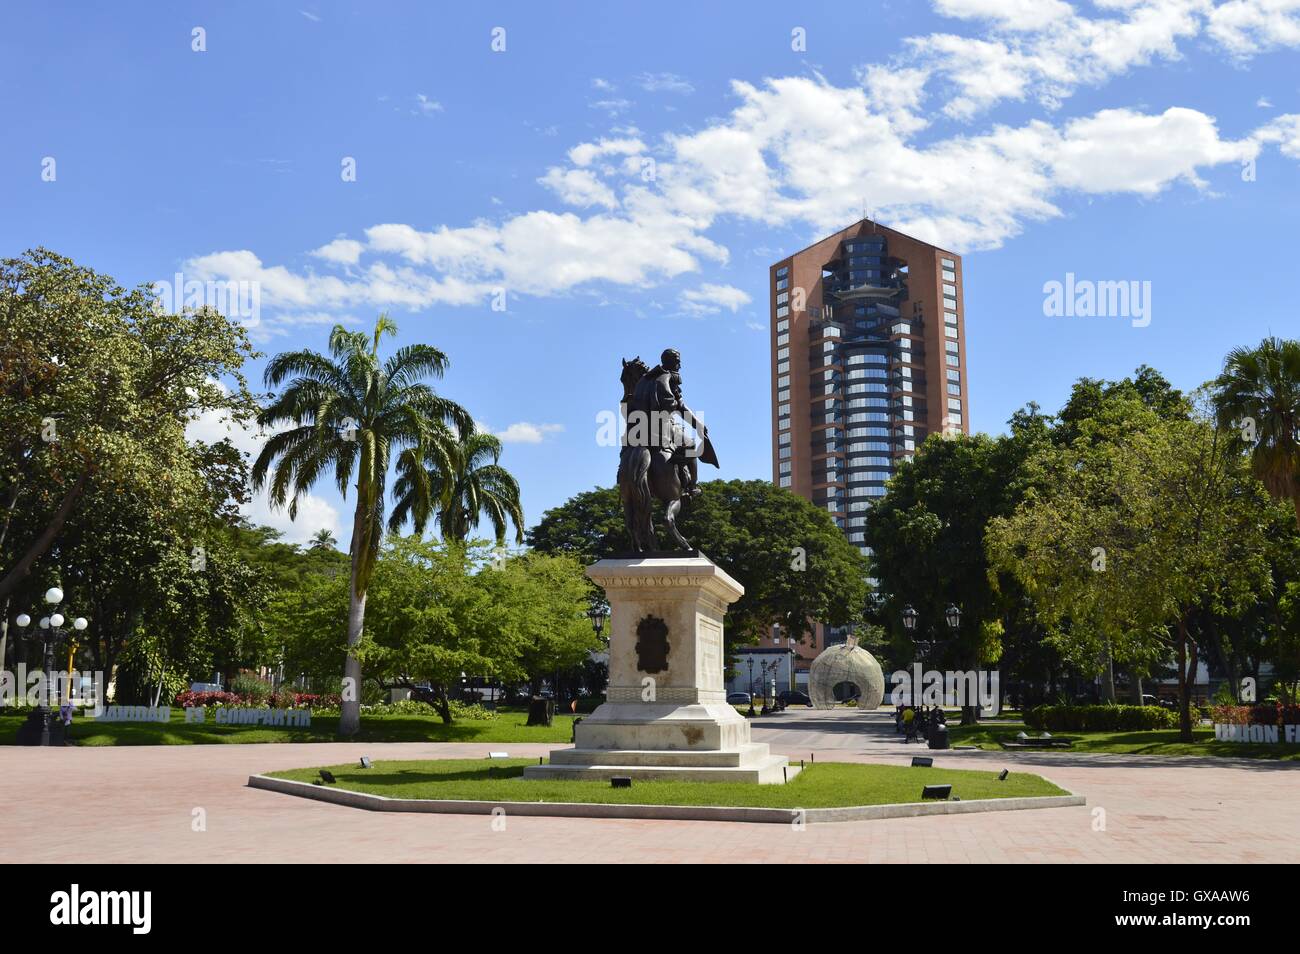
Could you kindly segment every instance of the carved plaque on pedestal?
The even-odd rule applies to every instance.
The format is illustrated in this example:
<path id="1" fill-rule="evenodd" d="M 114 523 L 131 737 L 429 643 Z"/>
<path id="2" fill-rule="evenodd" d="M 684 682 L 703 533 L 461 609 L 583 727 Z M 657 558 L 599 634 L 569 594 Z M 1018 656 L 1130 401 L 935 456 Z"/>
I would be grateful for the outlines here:
<path id="1" fill-rule="evenodd" d="M 637 641 L 635 647 L 637 655 L 637 668 L 641 671 L 654 674 L 666 671 L 668 667 L 668 626 L 664 620 L 656 616 L 648 615 L 639 621 L 636 629 Z"/>

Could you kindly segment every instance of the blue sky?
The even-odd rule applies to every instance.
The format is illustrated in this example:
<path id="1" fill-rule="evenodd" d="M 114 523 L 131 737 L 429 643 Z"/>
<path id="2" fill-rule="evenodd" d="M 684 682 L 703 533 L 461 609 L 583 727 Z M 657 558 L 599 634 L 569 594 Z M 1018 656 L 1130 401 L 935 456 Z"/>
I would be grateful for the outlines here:
<path id="1" fill-rule="evenodd" d="M 453 359 L 441 388 L 508 441 L 503 460 L 521 479 L 529 524 L 573 493 L 613 481 L 615 450 L 598 445 L 596 416 L 617 403 L 619 358 L 682 350 L 687 400 L 709 421 L 724 477 L 770 478 L 766 277 L 769 263 L 869 211 L 883 223 L 963 253 L 972 427 L 994 433 L 1027 400 L 1056 410 L 1077 376 L 1121 377 L 1146 361 L 1186 388 L 1214 376 L 1226 350 L 1273 333 L 1295 335 L 1295 224 L 1300 218 L 1300 0 L 1117 0 L 1104 4 L 1038 0 L 936 0 L 932 3 L 557 4 L 273 3 L 88 5 L 6 4 L 0 36 L 0 80 L 9 93 L 0 141 L 0 247 L 6 256 L 42 244 L 130 284 L 185 277 L 258 281 L 261 307 L 250 329 L 263 352 L 322 345 L 332 322 L 363 326 L 388 309 L 405 339 L 433 342 Z M 1070 273 L 1083 279 L 1151 282 L 1151 320 L 1044 317 L 1044 284 Z M 342 533 L 348 510 L 331 486 L 319 486 L 294 527 L 258 502 L 251 514 L 301 540 L 323 524 Z M 355 159 L 355 182 L 340 175 L 346 158 Z M 493 50 L 493 29 L 504 28 L 504 51 Z M 505 290 L 505 312 L 490 307 L 498 288 Z"/>

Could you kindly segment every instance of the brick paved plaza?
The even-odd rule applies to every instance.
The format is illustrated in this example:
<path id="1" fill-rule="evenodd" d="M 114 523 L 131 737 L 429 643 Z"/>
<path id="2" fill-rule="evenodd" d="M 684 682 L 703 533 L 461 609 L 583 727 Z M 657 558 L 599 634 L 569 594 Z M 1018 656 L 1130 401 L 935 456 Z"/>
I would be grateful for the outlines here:
<path id="1" fill-rule="evenodd" d="M 603 862 L 1300 862 L 1300 847 L 1289 834 L 1300 830 L 1300 764 L 1248 760 L 1068 754 L 935 753 L 940 764 L 1033 771 L 1088 799 L 1087 807 L 815 825 L 800 830 L 767 824 L 507 818 L 506 831 L 494 831 L 487 816 L 375 814 L 246 788 L 249 773 L 343 762 L 359 758 L 464 758 L 507 748 L 511 755 L 543 755 L 554 745 L 340 743 L 41 749 L 0 747 L 0 802 L 6 806 L 11 859 L 50 862 L 302 861 Z M 896 743 L 884 713 L 793 711 L 755 723 L 754 737 L 797 759 L 815 752 L 818 760 L 897 762 L 922 750 Z M 195 807 L 206 810 L 207 831 L 190 829 Z M 1095 807 L 1105 808 L 1105 831 L 1093 831 Z M 44 784 L 60 809 L 31 793 Z"/>

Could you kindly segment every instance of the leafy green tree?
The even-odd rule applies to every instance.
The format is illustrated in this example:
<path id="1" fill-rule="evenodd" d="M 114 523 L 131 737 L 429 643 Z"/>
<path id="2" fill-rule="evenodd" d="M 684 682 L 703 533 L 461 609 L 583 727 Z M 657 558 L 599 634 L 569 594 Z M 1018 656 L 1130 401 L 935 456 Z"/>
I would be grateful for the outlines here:
<path id="1" fill-rule="evenodd" d="M 418 344 L 401 347 L 384 362 L 379 357 L 383 336 L 396 334 L 396 324 L 381 314 L 371 336 L 335 325 L 329 340 L 330 356 L 307 350 L 277 354 L 264 369 L 268 387 L 288 386 L 258 415 L 263 427 L 291 426 L 268 439 L 253 466 L 254 486 L 268 486 L 273 505 L 288 506 L 291 518 L 296 517 L 298 499 L 329 471 L 342 494 L 346 495 L 353 480 L 356 499 L 350 548 L 350 601 L 347 625 L 347 646 L 356 647 L 362 639 L 368 589 L 383 535 L 389 465 L 406 463 L 413 478 L 411 510 L 421 512 L 433 509 L 432 488 L 417 463 L 437 460 L 439 473 L 452 470 L 455 439 L 452 429 L 471 430 L 473 422 L 465 408 L 439 395 L 422 379 L 442 376 L 449 362 L 444 353 L 429 345 Z M 352 736 L 360 727 L 361 663 L 356 653 L 349 653 L 344 664 L 344 688 L 339 735 Z"/>
<path id="2" fill-rule="evenodd" d="M 220 411 L 241 422 L 255 406 L 238 372 L 244 360 L 254 354 L 242 327 L 208 308 L 182 314 L 162 314 L 146 287 L 126 291 L 106 277 L 45 249 L 33 249 L 19 258 L 0 261 L 0 422 L 0 567 L 0 605 L 9 597 L 57 541 L 67 521 L 80 508 L 93 481 L 121 488 L 123 493 L 171 480 L 186 423 L 200 411 Z M 232 389 L 219 383 L 223 378 L 234 383 Z"/>
<path id="3" fill-rule="evenodd" d="M 476 581 L 486 590 L 492 609 L 492 627 L 504 633 L 514 649 L 512 662 L 500 664 L 498 671 L 505 678 L 526 678 L 535 693 L 546 675 L 573 669 L 583 663 L 592 652 L 602 647 L 585 615 L 595 587 L 585 578 L 583 565 L 572 556 L 529 552 L 501 561 L 495 561 L 480 572 Z"/>
<path id="4" fill-rule="evenodd" d="M 1300 341 L 1269 337 L 1253 348 L 1237 348 L 1227 356 L 1224 370 L 1215 383 L 1214 400 L 1219 422 L 1226 430 L 1241 433 L 1251 448 L 1251 468 L 1273 498 L 1289 501 L 1294 508 L 1296 523 L 1300 527 Z"/>
<path id="5" fill-rule="evenodd" d="M 727 647 L 759 638 L 777 623 L 794 637 L 809 633 L 814 620 L 835 627 L 859 621 L 866 601 L 868 568 L 865 558 L 848 541 L 827 513 L 809 502 L 766 481 L 733 481 L 703 482 L 700 496 L 692 499 L 679 516 L 679 526 L 686 537 L 745 588 L 745 595 L 728 609 Z M 616 488 L 588 491 L 549 511 L 528 534 L 529 545 L 542 552 L 571 554 L 584 564 L 630 549 Z"/>
<path id="6" fill-rule="evenodd" d="M 540 521 L 526 532 L 527 545 L 542 552 L 571 554 L 585 566 L 603 558 L 630 550 L 630 539 L 625 532 L 623 511 L 616 488 L 595 488 L 575 495 L 564 503 L 545 512 Z"/>
<path id="7" fill-rule="evenodd" d="M 241 519 L 227 531 L 241 557 L 264 572 L 276 590 L 294 588 L 311 576 L 348 576 L 350 564 L 350 558 L 332 547 L 326 548 L 310 545 L 305 550 L 283 541 L 281 532 L 270 527 L 250 525 Z"/>
<path id="8" fill-rule="evenodd" d="M 350 576 L 345 572 L 337 574 L 306 574 L 276 591 L 264 615 L 264 623 L 272 644 L 277 647 L 286 678 L 293 683 L 304 679 L 304 687 L 316 690 L 337 685 L 338 673 L 349 653 L 346 636 L 349 602 Z"/>
<path id="9" fill-rule="evenodd" d="M 1019 590 L 995 587 L 984 552 L 984 536 L 989 520 L 1012 511 L 1020 496 L 1020 469 L 1027 455 L 1045 440 L 1045 424 L 1033 407 L 1013 421 L 1013 436 L 994 438 L 983 435 L 928 438 L 912 461 L 901 464 L 890 483 L 887 495 L 867 512 L 864 541 L 873 551 L 873 569 L 879 585 L 872 616 L 893 635 L 892 646 L 897 658 L 909 661 L 913 658 L 911 638 L 902 624 L 902 612 L 908 604 L 918 613 L 916 637 L 936 642 L 937 650 L 927 664 L 951 663 L 954 668 L 976 669 L 999 660 L 1002 651 L 1001 638 L 1012 615 L 1007 606 L 1019 596 Z M 949 604 L 955 604 L 962 612 L 959 630 L 952 633 L 944 617 Z M 977 721 L 978 705 L 966 705 L 962 721 Z"/>
<path id="10" fill-rule="evenodd" d="M 409 687 L 425 682 L 433 688 L 442 721 L 451 723 L 450 694 L 464 674 L 495 676 L 510 666 L 518 651 L 512 631 L 501 624 L 517 606 L 494 605 L 489 593 L 472 572 L 481 553 L 459 545 L 432 543 L 415 537 L 390 537 L 378 559 L 372 583 L 375 599 L 364 637 L 354 651 L 384 684 Z"/>
<path id="11" fill-rule="evenodd" d="M 486 515 L 499 545 L 505 541 L 508 520 L 515 525 L 515 542 L 523 543 L 523 519 L 518 481 L 499 463 L 503 443 L 494 435 L 473 429 L 460 432 L 454 445 L 448 448 L 438 447 L 437 452 L 424 460 L 407 457 L 400 461 L 394 491 L 396 501 L 389 527 L 395 531 L 403 525 L 408 515 L 412 516 L 416 532 L 423 532 L 430 516 L 431 504 L 443 541 L 464 543 L 479 524 L 481 516 Z M 443 458 L 450 451 L 450 468 Z"/>
<path id="12" fill-rule="evenodd" d="M 1187 419 L 1192 408 L 1187 398 L 1156 370 L 1146 365 L 1140 365 L 1133 377 L 1114 381 L 1081 377 L 1072 388 L 1070 398 L 1054 420 L 1051 436 L 1057 444 L 1070 445 L 1082 438 L 1092 443 L 1102 440 L 1129 426 L 1126 421 L 1135 408 L 1156 418 L 1172 419 Z M 1109 426 L 1099 426 L 1099 422 L 1109 422 Z"/>
<path id="13" fill-rule="evenodd" d="M 1266 543 L 1261 528 L 1266 519 L 1266 496 L 1235 447 L 1202 411 L 1185 420 L 1158 419 L 1124 438 L 1094 445 L 1079 440 L 1067 448 L 1046 449 L 1034 464 L 1048 475 L 1011 516 L 992 520 L 986 540 L 992 566 L 1013 575 L 1032 597 L 1057 646 L 1081 663 L 1110 651 L 1118 658 L 1150 658 L 1173 650 L 1179 683 L 1181 736 L 1191 741 L 1190 686 L 1197 664 L 1196 619 L 1205 612 L 1237 616 L 1252 603 L 1258 590 L 1269 586 Z"/>

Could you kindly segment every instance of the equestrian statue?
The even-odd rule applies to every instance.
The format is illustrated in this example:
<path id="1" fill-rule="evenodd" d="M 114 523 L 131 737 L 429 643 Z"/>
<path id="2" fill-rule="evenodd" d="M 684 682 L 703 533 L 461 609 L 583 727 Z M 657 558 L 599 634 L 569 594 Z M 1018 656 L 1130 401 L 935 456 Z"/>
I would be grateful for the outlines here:
<path id="1" fill-rule="evenodd" d="M 618 484 L 626 526 L 635 553 L 659 551 L 652 515 L 653 499 L 666 503 L 665 518 L 672 538 L 683 551 L 693 549 L 677 528 L 676 520 L 684 500 L 698 495 L 698 462 L 719 466 L 706 426 L 683 402 L 680 353 L 670 348 L 662 353 L 660 364 L 649 370 L 639 357 L 624 361 L 621 378 L 624 391 L 621 408 L 626 424 L 618 471 Z M 686 432 L 684 425 L 690 425 L 699 436 L 698 442 Z"/>

